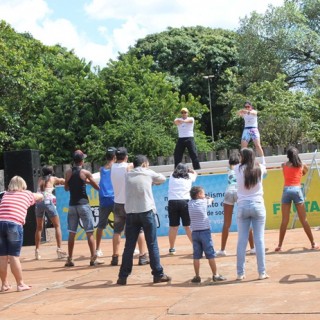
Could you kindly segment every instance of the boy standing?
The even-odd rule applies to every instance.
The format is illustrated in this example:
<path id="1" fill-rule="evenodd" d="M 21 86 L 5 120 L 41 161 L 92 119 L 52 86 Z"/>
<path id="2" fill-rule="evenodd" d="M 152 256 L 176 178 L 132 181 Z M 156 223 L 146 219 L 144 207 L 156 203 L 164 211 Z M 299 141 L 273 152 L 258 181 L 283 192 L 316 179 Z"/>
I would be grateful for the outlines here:
<path id="1" fill-rule="evenodd" d="M 201 283 L 201 279 L 199 274 L 200 268 L 200 260 L 204 252 L 206 257 L 208 261 L 213 274 L 212 279 L 214 282 L 219 281 L 223 281 L 227 279 L 221 275 L 217 274 L 217 269 L 215 261 L 215 252 L 213 247 L 213 243 L 211 235 L 210 223 L 209 219 L 207 215 L 207 206 L 211 204 L 213 200 L 212 198 L 206 198 L 205 193 L 203 188 L 198 186 L 193 186 L 190 191 L 191 199 L 188 204 L 189 213 L 191 222 L 190 226 L 192 231 L 193 253 L 193 261 L 195 273 L 194 278 L 190 281 L 193 283 Z"/>

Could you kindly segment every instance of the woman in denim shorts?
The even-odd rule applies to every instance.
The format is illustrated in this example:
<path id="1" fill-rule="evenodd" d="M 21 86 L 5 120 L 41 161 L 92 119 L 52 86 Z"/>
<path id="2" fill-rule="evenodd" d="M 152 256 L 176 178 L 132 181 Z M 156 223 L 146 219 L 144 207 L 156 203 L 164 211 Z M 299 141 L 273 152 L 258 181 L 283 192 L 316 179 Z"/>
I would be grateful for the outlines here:
<path id="1" fill-rule="evenodd" d="M 37 226 L 35 236 L 35 256 L 36 260 L 40 260 L 41 258 L 39 251 L 41 236 L 44 222 L 45 214 L 47 214 L 55 229 L 55 234 L 57 246 L 56 250 L 58 259 L 67 258 L 67 253 L 61 249 L 62 238 L 59 215 L 56 209 L 56 198 L 53 193 L 55 185 L 60 185 L 64 184 L 65 179 L 56 177 L 54 175 L 53 166 L 44 166 L 42 169 L 42 175 L 38 181 L 38 192 L 43 194 L 43 201 L 36 204 L 36 210 L 35 210 Z"/>
<path id="2" fill-rule="evenodd" d="M 23 241 L 23 225 L 25 222 L 28 208 L 36 203 L 35 202 L 43 199 L 43 195 L 26 190 L 27 188 L 26 182 L 20 176 L 14 176 L 11 180 L 8 186 L 8 191 L 4 194 L 0 204 L 0 268 L 1 282 L 2 282 L 0 291 L 5 292 L 10 290 L 12 286 L 8 283 L 7 274 L 7 269 L 9 264 L 12 273 L 15 278 L 17 285 L 17 291 L 23 291 L 31 289 L 31 287 L 25 284 L 22 278 L 22 270 L 19 258 Z"/>
<path id="3" fill-rule="evenodd" d="M 227 241 L 229 234 L 229 230 L 231 225 L 234 206 L 237 201 L 237 183 L 234 168 L 235 165 L 239 164 L 240 160 L 240 156 L 238 152 L 231 154 L 229 158 L 228 183 L 227 188 L 225 192 L 223 204 L 224 206 L 224 220 L 223 227 L 221 235 L 221 249 L 215 254 L 218 256 L 227 256 L 226 249 L 225 251 Z M 249 235 L 250 253 L 255 254 L 254 244 L 253 237 L 252 229 L 250 229 Z"/>
<path id="4" fill-rule="evenodd" d="M 284 187 L 282 197 L 282 220 L 280 228 L 279 239 L 278 245 L 275 249 L 276 253 L 282 251 L 282 246 L 290 216 L 291 205 L 292 201 L 295 205 L 298 215 L 300 221 L 309 240 L 311 244 L 311 249 L 319 249 L 319 246 L 315 243 L 311 229 L 309 224 L 307 220 L 306 212 L 304 202 L 304 198 L 301 186 L 301 181 L 302 177 L 307 173 L 308 169 L 306 165 L 302 162 L 298 154 L 298 150 L 294 147 L 290 147 L 287 151 L 288 162 L 282 164 L 282 168 L 284 177 Z"/>

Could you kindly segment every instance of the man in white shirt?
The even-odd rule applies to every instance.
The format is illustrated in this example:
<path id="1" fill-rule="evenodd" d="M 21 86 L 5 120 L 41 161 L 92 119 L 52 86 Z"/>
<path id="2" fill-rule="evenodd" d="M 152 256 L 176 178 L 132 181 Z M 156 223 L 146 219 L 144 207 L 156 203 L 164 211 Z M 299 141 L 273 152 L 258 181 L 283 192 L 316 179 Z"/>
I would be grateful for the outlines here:
<path id="1" fill-rule="evenodd" d="M 199 163 L 197 151 L 194 139 L 194 117 L 188 117 L 189 112 L 187 108 L 181 108 L 181 117 L 174 120 L 174 124 L 178 127 L 178 140 L 174 152 L 174 156 L 175 168 L 181 161 L 182 163 L 183 153 L 187 147 L 189 154 L 192 161 L 194 171 L 195 170 L 200 169 L 200 163 Z"/>
<path id="2" fill-rule="evenodd" d="M 124 230 L 126 220 L 125 201 L 126 197 L 125 188 L 125 179 L 127 172 L 131 170 L 133 167 L 132 163 L 128 164 L 128 155 L 126 147 L 119 147 L 116 151 L 116 162 L 112 164 L 111 171 L 111 181 L 113 186 L 114 194 L 114 223 L 113 246 L 113 253 L 111 263 L 114 266 L 118 265 L 119 249 L 120 248 L 121 234 Z M 143 230 L 141 230 L 138 240 L 139 250 L 139 265 L 144 265 L 149 263 Z"/>

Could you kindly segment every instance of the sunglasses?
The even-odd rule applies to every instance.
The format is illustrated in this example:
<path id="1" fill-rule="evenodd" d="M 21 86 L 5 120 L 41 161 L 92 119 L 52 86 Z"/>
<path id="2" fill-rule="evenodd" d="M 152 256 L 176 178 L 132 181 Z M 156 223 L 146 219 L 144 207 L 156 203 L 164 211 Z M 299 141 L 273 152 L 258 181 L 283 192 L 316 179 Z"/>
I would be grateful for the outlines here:
<path id="1" fill-rule="evenodd" d="M 186 111 L 182 111 L 181 114 L 187 114 L 187 112 Z"/>
<path id="2" fill-rule="evenodd" d="M 251 106 L 249 105 L 245 105 L 246 110 L 247 108 L 251 108 Z"/>

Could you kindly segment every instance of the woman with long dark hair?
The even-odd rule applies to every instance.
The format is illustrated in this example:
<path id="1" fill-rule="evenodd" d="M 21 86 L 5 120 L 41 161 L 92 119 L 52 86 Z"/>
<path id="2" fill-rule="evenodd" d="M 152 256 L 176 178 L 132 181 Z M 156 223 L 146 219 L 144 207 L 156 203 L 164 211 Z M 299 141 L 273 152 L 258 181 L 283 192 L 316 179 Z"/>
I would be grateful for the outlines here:
<path id="1" fill-rule="evenodd" d="M 301 178 L 307 173 L 308 169 L 306 165 L 302 162 L 298 154 L 298 150 L 294 147 L 290 147 L 287 151 L 288 162 L 282 164 L 282 167 L 284 179 L 284 187 L 282 197 L 282 219 L 279 236 L 279 241 L 278 245 L 275 249 L 276 252 L 282 251 L 282 246 L 290 216 L 291 203 L 294 202 L 297 212 L 300 221 L 309 240 L 311 244 L 311 249 L 319 249 L 319 246 L 315 243 L 311 229 L 309 224 L 307 220 L 306 212 L 304 202 L 304 198 L 303 193 L 301 187 Z"/>
<path id="2" fill-rule="evenodd" d="M 62 238 L 59 215 L 56 209 L 56 198 L 53 193 L 55 185 L 60 185 L 64 184 L 65 179 L 56 177 L 54 175 L 53 166 L 44 166 L 42 169 L 42 174 L 38 181 L 38 192 L 43 194 L 43 200 L 36 204 L 36 210 L 35 210 L 37 226 L 35 236 L 35 256 L 36 260 L 42 259 L 41 258 L 39 251 L 41 236 L 43 228 L 45 214 L 47 214 L 53 225 L 55 229 L 55 234 L 57 245 L 56 253 L 57 252 L 58 259 L 67 258 L 67 253 L 61 249 Z"/>
<path id="3" fill-rule="evenodd" d="M 175 253 L 175 242 L 181 220 L 186 233 L 191 243 L 192 243 L 192 238 L 190 226 L 190 218 L 188 210 L 188 202 L 190 199 L 190 192 L 192 185 L 192 183 L 196 180 L 197 174 L 193 169 L 188 168 L 188 165 L 183 163 L 179 163 L 172 174 L 169 179 L 168 196 L 168 205 L 169 227 L 169 243 L 170 245 L 169 254 L 174 255 Z"/>
<path id="4" fill-rule="evenodd" d="M 263 165 L 255 161 L 255 154 L 251 148 L 244 148 L 240 151 L 241 159 L 240 164 L 236 165 L 234 170 L 235 170 L 238 188 L 237 191 L 238 201 L 237 199 L 238 209 L 237 217 L 238 231 L 237 256 L 237 280 L 243 280 L 245 277 L 245 263 L 246 249 L 250 227 L 251 224 L 253 230 L 254 242 L 256 250 L 257 268 L 258 266 L 259 281 L 270 277 L 266 274 L 265 261 L 265 251 L 264 234 L 266 217 L 266 213 L 263 196 L 263 192 L 262 179 L 264 174 L 266 174 L 266 167 Z"/>

